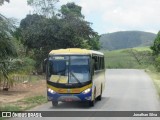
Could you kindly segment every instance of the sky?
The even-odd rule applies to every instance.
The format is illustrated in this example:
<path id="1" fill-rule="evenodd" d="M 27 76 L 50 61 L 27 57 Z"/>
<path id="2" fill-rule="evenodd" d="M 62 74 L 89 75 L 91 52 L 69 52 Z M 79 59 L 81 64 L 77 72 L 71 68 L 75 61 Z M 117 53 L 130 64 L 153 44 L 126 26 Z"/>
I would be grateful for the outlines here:
<path id="1" fill-rule="evenodd" d="M 58 0 L 61 2 L 56 3 L 55 7 L 57 7 L 57 8 L 61 5 L 65 4 L 69 2 L 74 2 L 78 5 L 82 7 L 82 13 L 85 17 L 85 20 L 90 21 L 88 22 L 94 23 L 91 26 L 94 30 L 100 34 L 116 32 L 117 31 L 129 31 L 134 30 L 150 32 L 155 33 L 157 34 L 160 29 L 160 0 Z M 32 9 L 30 6 L 27 6 L 27 0 L 10 0 L 10 3 L 6 3 L 2 6 L 0 6 L 0 13 L 9 18 L 13 17 L 19 20 L 19 21 L 24 18 L 25 18 L 27 14 L 31 13 Z"/>

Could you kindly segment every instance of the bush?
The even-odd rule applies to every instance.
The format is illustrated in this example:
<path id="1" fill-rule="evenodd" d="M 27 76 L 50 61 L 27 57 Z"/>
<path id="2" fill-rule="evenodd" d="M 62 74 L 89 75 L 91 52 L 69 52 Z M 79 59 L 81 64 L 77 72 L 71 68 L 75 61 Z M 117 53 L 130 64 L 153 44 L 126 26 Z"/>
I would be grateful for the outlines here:
<path id="1" fill-rule="evenodd" d="M 16 74 L 28 74 L 32 72 L 34 70 L 35 62 L 34 60 L 27 57 L 23 57 L 25 58 L 19 58 L 11 59 L 11 58 L 4 61 L 3 64 L 0 64 L 1 69 L 0 70 L 0 84 L 2 84 L 3 88 L 3 90 L 8 91 L 11 86 L 13 86 L 14 80 L 13 76 Z"/>
<path id="2" fill-rule="evenodd" d="M 27 74 L 32 72 L 35 68 L 36 67 L 34 67 L 36 62 L 32 59 L 28 57 L 24 57 L 26 58 L 22 58 L 22 62 L 23 60 L 21 71 L 23 71 L 24 73 L 28 73 Z"/>
<path id="3" fill-rule="evenodd" d="M 160 72 L 160 54 L 155 60 L 155 64 L 158 72 Z"/>

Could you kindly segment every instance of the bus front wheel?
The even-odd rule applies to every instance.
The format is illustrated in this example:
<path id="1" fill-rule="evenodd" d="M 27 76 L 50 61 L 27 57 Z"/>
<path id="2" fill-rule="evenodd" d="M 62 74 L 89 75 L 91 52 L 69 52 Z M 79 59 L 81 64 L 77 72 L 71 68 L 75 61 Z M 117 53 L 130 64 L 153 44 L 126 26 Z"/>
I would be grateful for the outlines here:
<path id="1" fill-rule="evenodd" d="M 95 103 L 96 93 L 96 89 L 94 92 L 94 96 L 93 100 L 89 101 L 89 106 L 92 107 L 93 107 Z"/>
<path id="2" fill-rule="evenodd" d="M 52 106 L 58 106 L 58 101 L 52 101 Z"/>

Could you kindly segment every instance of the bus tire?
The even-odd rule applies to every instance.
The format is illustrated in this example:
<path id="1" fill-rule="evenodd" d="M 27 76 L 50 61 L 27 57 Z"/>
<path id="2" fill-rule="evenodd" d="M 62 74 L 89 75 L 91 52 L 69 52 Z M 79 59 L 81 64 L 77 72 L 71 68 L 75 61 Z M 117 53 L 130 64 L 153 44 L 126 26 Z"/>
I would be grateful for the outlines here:
<path id="1" fill-rule="evenodd" d="M 58 106 L 58 101 L 52 101 L 52 106 Z"/>
<path id="2" fill-rule="evenodd" d="M 95 100 L 91 101 L 89 101 L 89 107 L 93 107 L 95 103 Z"/>
<path id="3" fill-rule="evenodd" d="M 101 92 L 99 96 L 98 95 L 97 99 L 99 102 L 102 98 L 102 85 L 101 87 Z"/>
<path id="4" fill-rule="evenodd" d="M 94 96 L 93 100 L 89 101 L 89 106 L 92 107 L 95 105 L 96 93 L 96 89 L 94 92 Z"/>

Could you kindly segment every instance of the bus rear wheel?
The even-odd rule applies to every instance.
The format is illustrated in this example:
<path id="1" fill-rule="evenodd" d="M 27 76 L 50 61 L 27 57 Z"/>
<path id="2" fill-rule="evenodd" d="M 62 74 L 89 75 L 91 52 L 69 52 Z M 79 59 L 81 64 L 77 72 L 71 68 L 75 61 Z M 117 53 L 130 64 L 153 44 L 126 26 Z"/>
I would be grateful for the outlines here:
<path id="1" fill-rule="evenodd" d="M 101 92 L 99 96 L 98 95 L 97 100 L 99 100 L 99 102 L 102 98 L 102 85 L 101 88 Z"/>
<path id="2" fill-rule="evenodd" d="M 52 106 L 58 106 L 58 101 L 52 101 Z"/>

